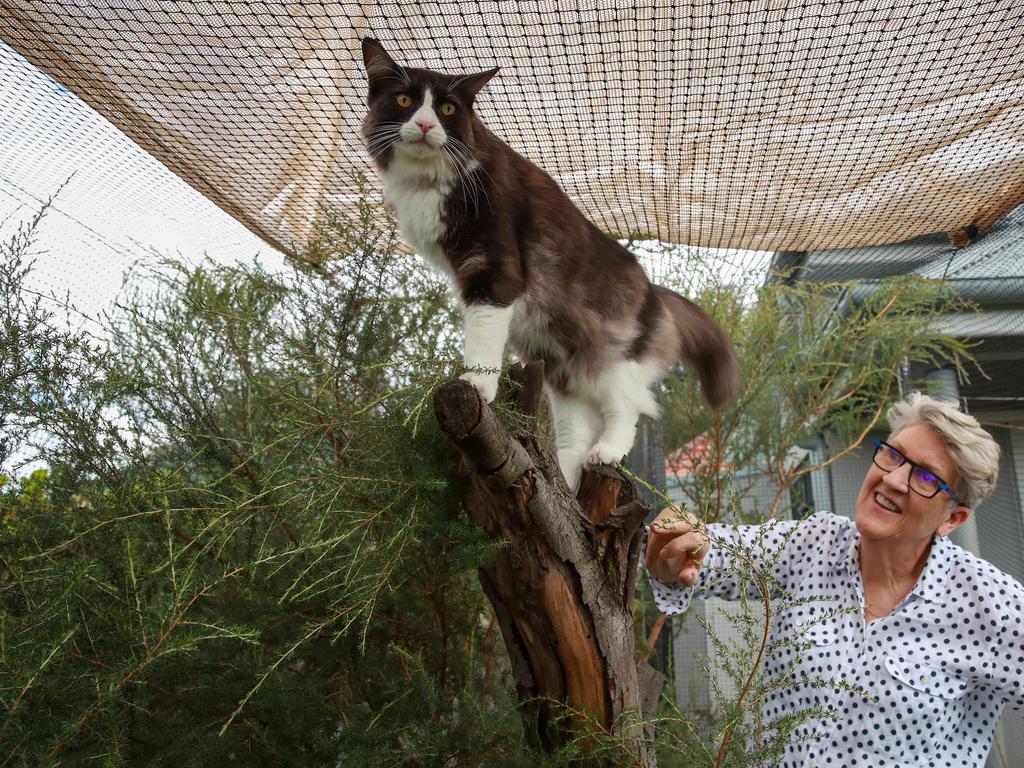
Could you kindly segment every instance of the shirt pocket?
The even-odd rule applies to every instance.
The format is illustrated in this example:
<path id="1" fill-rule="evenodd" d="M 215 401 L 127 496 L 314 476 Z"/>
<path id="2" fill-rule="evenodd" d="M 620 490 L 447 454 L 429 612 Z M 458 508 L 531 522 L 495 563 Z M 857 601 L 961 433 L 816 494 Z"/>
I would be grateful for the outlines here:
<path id="1" fill-rule="evenodd" d="M 902 655 L 890 654 L 885 661 L 887 670 L 899 683 L 927 696 L 949 702 L 956 701 L 963 697 L 969 686 L 967 681 L 936 667 L 930 666 Z"/>
<path id="2" fill-rule="evenodd" d="M 809 604 L 803 604 L 782 611 L 779 619 L 777 631 L 779 637 L 789 641 L 808 645 L 812 647 L 837 645 L 849 642 L 851 638 L 848 615 L 841 611 L 834 601 L 816 601 Z"/>
<path id="3" fill-rule="evenodd" d="M 904 652 L 894 652 L 886 656 L 885 665 L 889 680 L 874 692 L 878 697 L 875 706 L 883 717 L 893 717 L 897 724 L 889 736 L 872 747 L 880 752 L 886 745 L 897 753 L 911 754 L 917 752 L 923 763 L 928 763 L 958 729 L 966 714 L 968 699 L 966 695 L 970 687 L 968 681 L 936 665 L 932 665 Z"/>

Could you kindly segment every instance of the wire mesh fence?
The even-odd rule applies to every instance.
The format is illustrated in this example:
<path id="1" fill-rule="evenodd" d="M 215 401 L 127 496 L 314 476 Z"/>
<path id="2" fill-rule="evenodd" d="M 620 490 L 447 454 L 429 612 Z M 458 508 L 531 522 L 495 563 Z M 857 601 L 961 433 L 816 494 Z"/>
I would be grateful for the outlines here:
<path id="1" fill-rule="evenodd" d="M 204 252 L 229 263 L 260 251 L 275 264 L 303 247 L 322 205 L 351 208 L 368 193 L 358 180 L 371 167 L 360 134 L 367 96 L 358 40 L 372 34 L 403 64 L 457 73 L 502 67 L 476 106 L 486 126 L 549 173 L 599 228 L 631 245 L 655 280 L 672 282 L 694 294 L 717 280 L 759 285 L 772 281 L 843 283 L 850 301 L 859 300 L 887 277 L 911 274 L 945 281 L 974 307 L 936 320 L 948 334 L 969 341 L 976 364 L 950 383 L 942 362 L 906 371 L 906 387 L 937 381 L 994 432 L 1004 452 L 998 493 L 979 511 L 974 537 L 962 542 L 1019 579 L 1024 573 L 1024 206 L 1024 91 L 1019 55 L 1024 5 L 1002 1 L 965 4 L 772 0 L 761 2 L 480 2 L 156 3 L 0 2 L 0 222 L 12 224 L 56 194 L 51 210 L 55 235 L 37 251 L 38 291 L 67 298 L 91 318 L 112 307 L 124 271 L 149 250 L 194 258 Z M 812 507 L 849 513 L 848 490 L 863 474 L 863 457 L 854 457 L 818 478 Z M 660 485 L 665 477 L 665 454 L 681 449 L 645 432 L 634 453 L 637 468 Z"/>

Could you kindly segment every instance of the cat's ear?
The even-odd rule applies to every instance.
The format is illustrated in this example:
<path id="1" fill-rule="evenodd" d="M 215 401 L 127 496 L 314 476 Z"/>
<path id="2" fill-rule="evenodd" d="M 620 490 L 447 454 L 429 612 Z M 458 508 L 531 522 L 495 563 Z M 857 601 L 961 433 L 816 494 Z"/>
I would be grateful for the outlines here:
<path id="1" fill-rule="evenodd" d="M 490 70 L 461 77 L 458 83 L 458 88 L 462 91 L 468 94 L 473 99 L 476 95 L 499 70 L 497 66 Z"/>
<path id="2" fill-rule="evenodd" d="M 390 56 L 379 42 L 372 38 L 367 37 L 362 39 L 362 49 L 364 65 L 367 73 L 368 79 L 372 81 L 378 78 L 389 76 L 397 76 L 401 70 L 399 66 Z"/>

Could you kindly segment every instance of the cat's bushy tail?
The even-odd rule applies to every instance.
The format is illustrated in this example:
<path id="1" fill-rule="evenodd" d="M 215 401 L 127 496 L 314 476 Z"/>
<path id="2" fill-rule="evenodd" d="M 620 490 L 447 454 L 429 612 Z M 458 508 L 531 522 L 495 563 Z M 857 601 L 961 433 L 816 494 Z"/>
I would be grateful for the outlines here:
<path id="1" fill-rule="evenodd" d="M 666 288 L 656 286 L 661 300 L 674 320 L 679 333 L 681 357 L 698 377 L 704 397 L 710 406 L 717 409 L 735 399 L 739 384 L 738 362 L 731 341 L 718 324 L 707 312 L 693 302 Z"/>

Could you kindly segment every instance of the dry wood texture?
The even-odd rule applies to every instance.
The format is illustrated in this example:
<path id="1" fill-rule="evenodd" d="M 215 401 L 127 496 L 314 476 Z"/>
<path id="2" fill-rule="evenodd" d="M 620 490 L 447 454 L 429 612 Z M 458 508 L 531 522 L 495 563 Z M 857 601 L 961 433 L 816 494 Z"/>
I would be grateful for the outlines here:
<path id="1" fill-rule="evenodd" d="M 636 657 L 633 606 L 643 522 L 648 510 L 632 482 L 609 466 L 586 470 L 577 498 L 569 492 L 550 447 L 527 434 L 511 435 L 469 383 L 457 379 L 441 387 L 435 395 L 435 413 L 443 431 L 461 451 L 465 510 L 494 537 L 509 542 L 480 571 L 480 582 L 494 608 L 512 664 L 528 737 L 539 749 L 552 750 L 585 729 L 596 728 L 614 734 L 625 747 L 620 764 L 654 766 L 654 756 L 641 742 L 641 731 L 620 715 L 629 712 L 651 713 L 663 683 L 662 676 Z M 532 364 L 514 374 L 521 385 L 519 408 L 529 414 L 538 406 L 541 377 Z M 567 710 L 577 716 L 561 718 Z"/>

